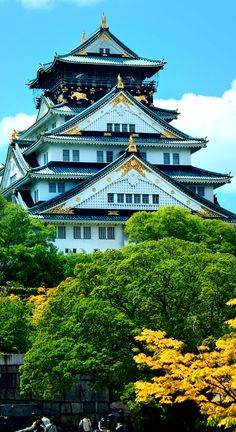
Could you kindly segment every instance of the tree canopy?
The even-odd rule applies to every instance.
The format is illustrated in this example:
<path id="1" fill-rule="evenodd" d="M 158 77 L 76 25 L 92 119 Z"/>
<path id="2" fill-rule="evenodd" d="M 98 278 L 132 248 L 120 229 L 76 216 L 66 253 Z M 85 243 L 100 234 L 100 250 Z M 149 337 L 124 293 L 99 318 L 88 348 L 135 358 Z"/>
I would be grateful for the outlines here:
<path id="1" fill-rule="evenodd" d="M 146 327 L 154 330 L 159 329 L 167 332 L 169 336 L 184 339 L 187 348 L 194 351 L 202 340 L 211 337 L 216 338 L 222 335 L 224 330 L 224 321 L 231 318 L 230 312 L 224 303 L 231 298 L 235 288 L 236 258 L 229 254 L 214 254 L 203 245 L 170 238 L 157 241 L 151 241 L 117 250 L 98 251 L 91 255 L 91 262 L 78 264 L 76 277 L 65 281 L 51 295 L 39 321 L 37 338 L 31 349 L 27 352 L 22 370 L 21 384 L 24 392 L 31 391 L 36 395 L 47 397 L 52 396 L 69 387 L 80 373 L 94 373 L 102 383 L 122 392 L 125 385 L 137 379 L 137 370 L 133 360 L 134 351 L 140 348 L 140 344 L 135 337 Z"/>
<path id="2" fill-rule="evenodd" d="M 188 353 L 182 354 L 183 343 L 173 338 L 168 338 L 164 332 L 158 331 L 144 330 L 141 335 L 135 338 L 139 341 L 144 341 L 148 349 L 148 354 L 140 353 L 134 357 L 137 364 L 142 368 L 145 366 L 152 371 L 152 378 L 139 381 L 135 383 L 136 393 L 138 402 L 143 402 L 155 398 L 162 404 L 166 404 L 181 403 L 187 400 L 192 400 L 198 404 L 202 413 L 207 414 L 209 423 L 213 423 L 228 428 L 236 424 L 236 318 L 228 320 L 228 324 L 234 329 L 231 333 L 217 340 L 215 348 L 211 350 L 206 346 L 200 346 L 198 354 Z M 227 304 L 236 305 L 236 298 Z"/>
<path id="3" fill-rule="evenodd" d="M 214 252 L 227 252 L 236 254 L 236 231 L 234 226 L 226 222 L 214 219 L 205 219 L 197 215 L 192 215 L 188 209 L 180 207 L 167 206 L 161 208 L 154 212 L 146 212 L 144 211 L 133 214 L 126 224 L 125 232 L 128 234 L 129 242 L 139 243 L 148 240 L 158 240 L 167 237 L 174 237 L 188 241 L 203 242 Z"/>
<path id="4" fill-rule="evenodd" d="M 52 286 L 59 283 L 63 277 L 60 264 L 60 257 L 54 243 L 55 233 L 53 226 L 45 225 L 42 221 L 31 218 L 26 211 L 16 204 L 9 203 L 0 196 L 0 284 L 4 285 L 8 283 L 19 283 L 25 286 L 33 286 L 37 287 L 44 283 L 48 286 Z"/>

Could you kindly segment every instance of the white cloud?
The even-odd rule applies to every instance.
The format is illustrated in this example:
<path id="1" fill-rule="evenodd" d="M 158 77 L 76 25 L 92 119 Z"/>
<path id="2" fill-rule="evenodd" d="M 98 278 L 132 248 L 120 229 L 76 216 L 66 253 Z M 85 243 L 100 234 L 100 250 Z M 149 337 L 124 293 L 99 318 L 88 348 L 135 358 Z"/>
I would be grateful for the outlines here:
<path id="1" fill-rule="evenodd" d="M 2 149 L 5 154 L 12 133 L 14 129 L 21 131 L 22 131 L 28 128 L 35 120 L 36 116 L 34 115 L 28 115 L 23 113 L 19 113 L 14 117 L 7 117 L 3 118 L 0 122 L 0 134 L 1 138 L 0 143 L 0 150 Z M 1 162 L 3 162 L 2 158 L 1 157 Z"/>
<path id="2" fill-rule="evenodd" d="M 102 2 L 104 0 L 17 0 L 22 6 L 22 7 L 30 9 L 50 9 L 60 2 L 63 3 L 72 3 L 79 6 L 89 6 L 89 5 Z"/>
<path id="3" fill-rule="evenodd" d="M 178 120 L 171 122 L 172 125 L 194 137 L 207 137 L 209 141 L 206 149 L 202 149 L 192 155 L 192 164 L 196 166 L 218 172 L 227 173 L 231 171 L 232 175 L 236 176 L 236 158 L 235 154 L 236 146 L 236 78 L 232 83 L 231 88 L 223 93 L 222 97 L 214 97 L 191 94 L 184 94 L 180 100 L 155 100 L 155 105 L 163 108 L 178 109 L 180 112 Z M 236 179 L 232 179 L 231 184 L 227 185 L 217 190 L 217 193 L 220 198 L 220 204 L 225 205 L 224 203 L 231 201 L 230 205 L 236 212 Z"/>

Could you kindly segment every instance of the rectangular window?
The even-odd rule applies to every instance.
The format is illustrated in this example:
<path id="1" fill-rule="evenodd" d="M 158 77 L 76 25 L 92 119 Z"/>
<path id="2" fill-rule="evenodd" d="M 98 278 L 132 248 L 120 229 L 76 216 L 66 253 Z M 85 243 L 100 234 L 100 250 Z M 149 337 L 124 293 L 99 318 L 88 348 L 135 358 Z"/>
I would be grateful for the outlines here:
<path id="1" fill-rule="evenodd" d="M 80 154 L 79 150 L 73 150 L 73 154 L 72 152 L 73 156 L 73 161 L 75 162 L 79 162 L 80 158 Z"/>
<path id="2" fill-rule="evenodd" d="M 115 228 L 113 227 L 107 227 L 107 239 L 109 239 L 114 240 L 115 238 Z"/>
<path id="3" fill-rule="evenodd" d="M 86 239 L 91 239 L 91 227 L 84 227 L 83 230 L 83 238 Z"/>
<path id="4" fill-rule="evenodd" d="M 155 204 L 159 204 L 159 195 L 157 194 L 153 194 L 152 197 L 152 203 Z"/>
<path id="5" fill-rule="evenodd" d="M 97 151 L 97 162 L 103 162 L 104 161 L 103 156 L 103 151 Z"/>
<path id="6" fill-rule="evenodd" d="M 65 239 L 66 237 L 66 227 L 64 226 L 57 226 L 56 228 L 57 234 L 57 238 L 60 239 Z"/>
<path id="7" fill-rule="evenodd" d="M 58 183 L 58 193 L 64 193 L 65 191 L 65 183 Z"/>
<path id="8" fill-rule="evenodd" d="M 104 53 L 104 49 L 103 48 L 99 48 L 99 53 L 102 54 Z"/>
<path id="9" fill-rule="evenodd" d="M 164 153 L 163 156 L 163 163 L 166 164 L 170 164 L 170 153 Z"/>
<path id="10" fill-rule="evenodd" d="M 144 204 L 148 204 L 149 202 L 149 195 L 147 194 L 143 194 L 142 197 L 142 203 Z"/>
<path id="11" fill-rule="evenodd" d="M 57 128 L 56 127 L 56 122 L 52 123 L 51 129 Z"/>
<path id="12" fill-rule="evenodd" d="M 63 149 L 63 161 L 68 162 L 66 161 L 70 161 L 70 151 L 66 149 Z"/>
<path id="13" fill-rule="evenodd" d="M 113 193 L 109 193 L 107 194 L 108 202 L 109 203 L 114 203 L 114 194 Z"/>
<path id="14" fill-rule="evenodd" d="M 140 204 L 141 202 L 141 195 L 139 194 L 134 194 L 134 203 L 136 204 Z"/>
<path id="15" fill-rule="evenodd" d="M 74 239 L 81 239 L 81 227 L 77 226 L 74 226 L 73 229 L 73 235 Z"/>
<path id="16" fill-rule="evenodd" d="M 197 191 L 198 195 L 204 197 L 205 195 L 205 187 L 203 186 L 198 186 Z"/>
<path id="17" fill-rule="evenodd" d="M 128 124 L 122 124 L 122 132 L 128 132 Z"/>
<path id="18" fill-rule="evenodd" d="M 108 132 L 112 132 L 112 123 L 107 123 L 107 130 Z"/>
<path id="19" fill-rule="evenodd" d="M 44 161 L 44 164 L 47 164 L 48 162 L 48 152 L 47 152 L 45 153 L 44 153 L 43 157 Z"/>
<path id="20" fill-rule="evenodd" d="M 126 194 L 126 203 L 132 203 L 132 194 Z"/>
<path id="21" fill-rule="evenodd" d="M 134 133 L 135 131 L 135 124 L 129 124 L 129 131 L 130 133 Z"/>
<path id="22" fill-rule="evenodd" d="M 49 185 L 49 192 L 52 193 L 56 193 L 56 183 L 52 182 L 50 182 Z"/>
<path id="23" fill-rule="evenodd" d="M 178 165 L 179 165 L 179 153 L 173 153 L 173 164 Z"/>
<path id="24" fill-rule="evenodd" d="M 116 132 L 120 132 L 120 124 L 116 123 L 114 125 L 114 131 Z"/>
<path id="25" fill-rule="evenodd" d="M 105 48 L 105 52 L 106 54 L 110 54 L 110 49 L 109 48 Z"/>
<path id="26" fill-rule="evenodd" d="M 106 227 L 99 227 L 99 239 L 106 239 Z"/>
<path id="27" fill-rule="evenodd" d="M 35 203 L 38 202 L 38 190 L 35 190 L 34 193 L 34 201 Z"/>
<path id="28" fill-rule="evenodd" d="M 109 163 L 113 161 L 113 151 L 107 151 L 106 154 L 106 162 L 108 162 Z"/>
<path id="29" fill-rule="evenodd" d="M 124 194 L 122 193 L 118 193 L 117 196 L 117 203 L 124 203 Z"/>
<path id="30" fill-rule="evenodd" d="M 145 160 L 147 159 L 147 153 L 145 152 L 140 152 L 140 156 Z"/>

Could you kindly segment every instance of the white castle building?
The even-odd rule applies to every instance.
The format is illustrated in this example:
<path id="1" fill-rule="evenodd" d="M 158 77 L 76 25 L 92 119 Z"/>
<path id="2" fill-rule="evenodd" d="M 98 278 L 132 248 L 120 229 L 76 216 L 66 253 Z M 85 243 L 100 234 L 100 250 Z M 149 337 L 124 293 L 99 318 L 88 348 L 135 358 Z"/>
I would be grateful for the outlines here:
<path id="1" fill-rule="evenodd" d="M 95 249 L 120 248 L 126 243 L 124 228 L 126 220 L 136 211 L 154 211 L 163 206 L 171 205 L 184 207 L 202 216 L 232 221 L 236 216 L 219 205 L 214 197 L 214 189 L 230 181 L 230 175 L 207 171 L 191 165 L 191 154 L 207 146 L 206 138 L 194 138 L 172 126 L 171 121 L 177 118 L 178 112 L 153 106 L 153 95 L 156 91 L 157 75 L 166 63 L 162 60 L 152 60 L 140 57 L 126 46 L 111 33 L 103 15 L 101 28 L 87 39 L 82 34 L 82 43 L 68 54 L 55 56 L 52 62 L 41 65 L 34 80 L 30 81 L 29 86 L 36 94 L 37 117 L 35 123 L 25 131 L 13 131 L 5 165 L 2 171 L 1 192 L 5 198 L 18 203 L 34 217 L 56 226 L 56 243 L 59 249 L 66 253 L 83 249 L 89 252 Z"/>

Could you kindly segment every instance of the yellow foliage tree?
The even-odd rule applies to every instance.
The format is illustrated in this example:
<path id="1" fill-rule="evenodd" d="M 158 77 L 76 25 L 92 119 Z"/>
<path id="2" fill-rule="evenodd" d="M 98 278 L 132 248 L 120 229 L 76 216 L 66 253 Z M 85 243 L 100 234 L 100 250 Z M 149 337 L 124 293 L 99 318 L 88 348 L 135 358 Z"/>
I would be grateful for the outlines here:
<path id="1" fill-rule="evenodd" d="M 213 423 L 223 427 L 228 428 L 236 425 L 236 318 L 226 322 L 233 329 L 231 333 L 217 340 L 215 349 L 211 351 L 207 346 L 200 346 L 198 354 L 187 353 L 181 354 L 183 343 L 172 338 L 168 338 L 164 332 L 160 331 L 144 330 L 137 340 L 145 342 L 146 346 L 152 354 L 148 355 L 141 353 L 133 357 L 140 368 L 148 367 L 154 376 L 148 381 L 139 381 L 135 383 L 136 399 L 139 402 L 146 402 L 150 399 L 155 398 L 162 404 L 166 404 L 179 403 L 188 400 L 193 400 L 198 404 L 200 411 L 208 416 L 209 423 Z M 236 306 L 236 298 L 226 304 Z"/>
<path id="2" fill-rule="evenodd" d="M 52 293 L 56 291 L 58 287 L 54 288 L 45 289 L 44 286 L 40 286 L 37 291 L 37 295 L 31 295 L 28 300 L 29 304 L 32 304 L 34 307 L 32 311 L 32 316 L 31 320 L 32 324 L 37 326 L 48 303 L 48 299 Z"/>

